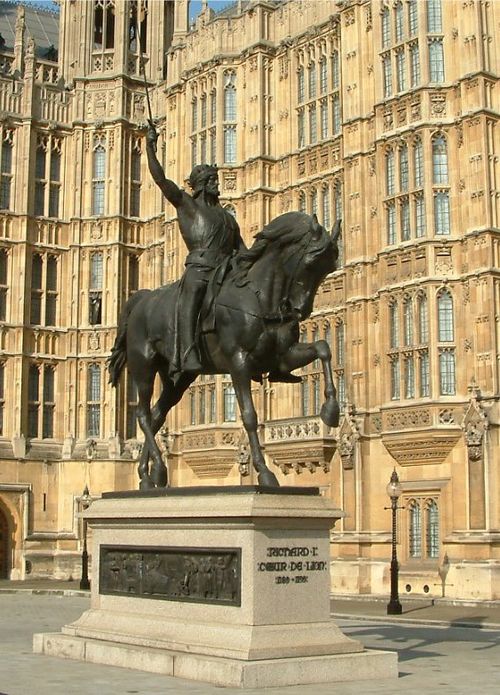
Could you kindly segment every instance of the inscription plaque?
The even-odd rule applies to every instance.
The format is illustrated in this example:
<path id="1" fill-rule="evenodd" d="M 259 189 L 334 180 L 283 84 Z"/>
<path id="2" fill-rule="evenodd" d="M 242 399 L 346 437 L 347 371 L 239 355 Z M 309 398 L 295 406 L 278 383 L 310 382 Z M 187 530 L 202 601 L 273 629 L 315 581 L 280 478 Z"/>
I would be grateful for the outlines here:
<path id="1" fill-rule="evenodd" d="M 144 598 L 238 606 L 241 605 L 241 550 L 237 548 L 224 548 L 142 547 L 101 545 L 100 551 L 99 593 Z"/>
<path id="2" fill-rule="evenodd" d="M 327 572 L 329 568 L 328 562 L 319 558 L 318 546 L 271 546 L 266 548 L 265 560 L 257 562 L 257 572 L 271 573 L 275 584 L 283 586 L 291 584 L 307 584 L 313 574 Z"/>

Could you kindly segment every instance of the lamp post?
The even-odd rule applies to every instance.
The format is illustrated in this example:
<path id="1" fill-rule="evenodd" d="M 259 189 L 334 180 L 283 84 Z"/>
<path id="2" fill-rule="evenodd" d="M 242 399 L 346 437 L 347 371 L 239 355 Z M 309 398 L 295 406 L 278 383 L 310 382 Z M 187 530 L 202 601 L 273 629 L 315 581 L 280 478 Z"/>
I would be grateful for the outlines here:
<path id="1" fill-rule="evenodd" d="M 85 519 L 83 519 L 83 539 L 82 562 L 82 570 L 80 584 L 80 590 L 90 590 L 90 583 L 88 575 L 88 562 L 87 539 L 87 523 Z M 82 510 L 85 511 L 90 505 L 92 500 L 89 491 L 88 486 L 86 485 L 80 499 Z"/>
<path id="2" fill-rule="evenodd" d="M 399 567 L 397 557 L 397 510 L 403 508 L 398 506 L 398 500 L 402 491 L 402 487 L 395 469 L 394 469 L 386 489 L 391 501 L 391 506 L 384 508 L 392 510 L 392 548 L 390 572 L 390 579 L 391 587 L 390 600 L 387 606 L 387 615 L 400 615 L 402 612 L 402 606 L 399 600 L 398 585 L 398 581 Z"/>

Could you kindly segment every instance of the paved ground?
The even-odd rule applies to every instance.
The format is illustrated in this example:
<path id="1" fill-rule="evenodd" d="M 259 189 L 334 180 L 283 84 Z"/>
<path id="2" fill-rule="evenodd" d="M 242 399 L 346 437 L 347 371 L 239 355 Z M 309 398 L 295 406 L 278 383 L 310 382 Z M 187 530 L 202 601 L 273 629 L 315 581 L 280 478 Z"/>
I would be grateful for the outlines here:
<path id="1" fill-rule="evenodd" d="M 419 695 L 425 690 L 442 693 L 498 693 L 500 680 L 500 607 L 494 604 L 478 607 L 404 603 L 405 614 L 390 621 L 385 614 L 385 601 L 336 600 L 333 604 L 336 612 L 351 616 L 336 619 L 346 633 L 360 640 L 368 647 L 398 651 L 400 672 L 398 681 L 359 682 L 268 689 L 271 695 L 317 695 L 373 693 Z M 88 595 L 71 587 L 36 583 L 34 587 L 24 583 L 22 592 L 11 582 L 7 584 L 2 582 L 0 586 L 0 695 L 119 695 L 137 694 L 144 695 L 214 695 L 221 692 L 233 695 L 241 691 L 118 668 L 88 664 L 32 654 L 32 633 L 57 631 L 62 625 L 76 619 L 89 605 Z M 464 622 L 484 627 L 456 627 Z M 252 695 L 263 690 L 244 691 Z M 429 620 L 437 620 L 440 624 L 431 624 Z"/>

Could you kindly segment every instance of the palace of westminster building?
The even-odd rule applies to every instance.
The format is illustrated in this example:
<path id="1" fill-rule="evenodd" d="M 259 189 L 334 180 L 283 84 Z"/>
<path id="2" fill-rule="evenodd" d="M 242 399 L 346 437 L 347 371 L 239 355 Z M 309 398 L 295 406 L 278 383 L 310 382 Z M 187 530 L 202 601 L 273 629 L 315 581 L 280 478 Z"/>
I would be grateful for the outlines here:
<path id="1" fill-rule="evenodd" d="M 301 340 L 329 340 L 342 415 L 339 428 L 329 429 L 318 419 L 324 380 L 318 363 L 301 370 L 302 384 L 253 384 L 266 458 L 282 485 L 316 486 L 347 514 L 331 533 L 333 592 L 388 594 L 392 523 L 386 487 L 394 468 L 402 484 L 397 527 L 401 594 L 500 600 L 500 221 L 500 141 L 499 136 L 500 2 L 478 0 L 239 0 L 216 12 L 206 1 L 194 21 L 189 20 L 189 1 L 59 0 L 55 9 L 0 0 L 0 575 L 14 579 L 79 577 L 85 486 L 93 499 L 104 491 L 136 488 L 141 437 L 135 422 L 137 396 L 125 376 L 117 391 L 108 384 L 106 366 L 124 302 L 137 288 L 153 288 L 181 277 L 186 254 L 174 213 L 149 174 L 144 146 L 148 111 L 144 78 L 159 133 L 158 155 L 168 177 L 183 187 L 193 165 L 205 162 L 218 164 L 222 204 L 236 216 L 246 243 L 274 217 L 292 209 L 314 213 L 328 229 L 342 217 L 340 266 L 321 284 L 311 318 L 301 325 Z M 169 464 L 173 486 L 255 484 L 229 375 L 198 377 L 158 437 Z"/>

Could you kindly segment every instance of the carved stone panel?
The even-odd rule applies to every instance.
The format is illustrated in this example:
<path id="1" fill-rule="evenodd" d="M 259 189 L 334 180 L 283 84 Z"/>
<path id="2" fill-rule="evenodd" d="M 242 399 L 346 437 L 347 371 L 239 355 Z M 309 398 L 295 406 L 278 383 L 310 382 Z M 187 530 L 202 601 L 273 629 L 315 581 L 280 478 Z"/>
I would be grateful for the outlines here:
<path id="1" fill-rule="evenodd" d="M 100 551 L 99 594 L 125 595 L 137 598 L 146 598 L 237 606 L 241 605 L 241 550 L 237 548 L 203 548 L 119 546 L 102 545 Z"/>

